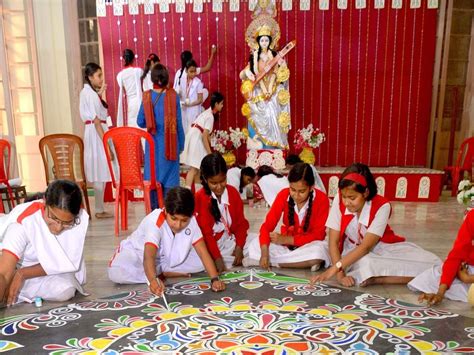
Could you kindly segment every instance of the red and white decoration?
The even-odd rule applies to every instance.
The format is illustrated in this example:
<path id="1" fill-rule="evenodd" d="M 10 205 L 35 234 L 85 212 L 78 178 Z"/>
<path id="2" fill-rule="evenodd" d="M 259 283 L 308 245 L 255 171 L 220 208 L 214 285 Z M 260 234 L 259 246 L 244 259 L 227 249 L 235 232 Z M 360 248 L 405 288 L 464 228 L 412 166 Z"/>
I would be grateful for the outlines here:
<path id="1" fill-rule="evenodd" d="M 360 161 L 372 166 L 425 166 L 430 117 L 433 67 L 435 49 L 438 0 L 317 0 L 277 0 L 277 20 L 280 25 L 282 35 L 281 44 L 296 39 L 296 48 L 287 58 L 290 70 L 291 120 L 290 143 L 295 131 L 312 123 L 326 133 L 326 143 L 316 151 L 317 166 L 346 166 L 355 161 Z M 223 0 L 172 0 L 97 0 L 97 6 L 104 58 L 104 71 L 109 88 L 107 92 L 110 113 L 114 116 L 118 92 L 115 76 L 122 69 L 121 54 L 126 47 L 136 52 L 137 66 L 143 66 L 149 53 L 157 53 L 162 62 L 169 67 L 171 77 L 180 66 L 180 53 L 184 50 L 191 50 L 199 65 L 205 65 L 209 56 L 211 45 L 216 43 L 218 50 L 212 71 L 201 76 L 206 88 L 222 91 L 226 99 L 226 106 L 215 128 L 246 127 L 247 122 L 240 112 L 243 101 L 239 91 L 239 73 L 247 64 L 249 53 L 244 34 L 251 19 L 251 11 L 258 0 L 239 1 Z M 240 149 L 238 156 L 241 163 L 245 160 L 245 149 Z"/>

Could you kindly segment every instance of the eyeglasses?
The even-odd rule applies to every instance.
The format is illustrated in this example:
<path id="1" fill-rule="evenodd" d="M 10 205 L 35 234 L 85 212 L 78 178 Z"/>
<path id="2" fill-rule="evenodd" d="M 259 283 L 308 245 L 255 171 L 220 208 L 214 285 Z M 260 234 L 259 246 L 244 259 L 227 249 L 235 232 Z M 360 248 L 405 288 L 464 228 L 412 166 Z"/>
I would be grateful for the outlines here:
<path id="1" fill-rule="evenodd" d="M 52 220 L 59 225 L 64 229 L 70 229 L 80 224 L 81 220 L 80 221 L 80 217 L 76 216 L 72 221 L 64 221 L 55 216 L 48 206 L 47 209 L 47 214 L 48 218 Z"/>

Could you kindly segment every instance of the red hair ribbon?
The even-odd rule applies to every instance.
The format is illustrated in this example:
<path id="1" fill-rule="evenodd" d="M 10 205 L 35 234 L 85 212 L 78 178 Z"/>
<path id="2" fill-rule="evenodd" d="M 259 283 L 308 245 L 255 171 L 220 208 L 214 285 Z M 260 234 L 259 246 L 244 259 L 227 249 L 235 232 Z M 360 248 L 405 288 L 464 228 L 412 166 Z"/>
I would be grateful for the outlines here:
<path id="1" fill-rule="evenodd" d="M 362 175 L 358 173 L 350 173 L 343 178 L 343 180 L 349 180 L 357 183 L 363 186 L 363 187 L 367 187 L 367 183 L 366 178 Z"/>

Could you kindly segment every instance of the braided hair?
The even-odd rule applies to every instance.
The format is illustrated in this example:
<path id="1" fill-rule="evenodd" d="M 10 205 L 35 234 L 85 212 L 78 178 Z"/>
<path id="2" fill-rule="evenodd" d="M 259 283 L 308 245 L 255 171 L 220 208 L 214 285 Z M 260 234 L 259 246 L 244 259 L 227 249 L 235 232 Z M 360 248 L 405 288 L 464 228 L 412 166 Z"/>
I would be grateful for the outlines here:
<path id="1" fill-rule="evenodd" d="M 311 217 L 314 195 L 312 187 L 314 186 L 315 181 L 313 172 L 310 165 L 305 163 L 296 163 L 290 171 L 288 175 L 288 181 L 291 183 L 295 183 L 303 180 L 311 189 L 308 196 L 308 208 L 304 220 L 303 227 L 303 231 L 306 232 L 308 230 Z M 293 199 L 290 194 L 288 202 L 289 207 L 288 212 L 288 219 L 290 227 L 295 225 L 294 217 L 295 207 L 295 203 Z"/>
<path id="2" fill-rule="evenodd" d="M 84 72 L 85 73 L 84 78 L 84 79 L 89 86 L 95 91 L 94 87 L 93 86 L 90 81 L 89 77 L 93 76 L 98 70 L 101 70 L 101 68 L 98 64 L 90 62 L 86 64 Z M 99 95 L 99 97 L 104 108 L 108 109 L 108 105 Z"/>
<path id="3" fill-rule="evenodd" d="M 148 57 L 147 61 L 146 61 L 142 76 L 141 75 L 141 80 L 144 80 L 150 71 L 152 67 L 152 63 L 154 63 L 155 64 L 160 62 L 159 56 L 154 53 L 151 53 Z"/>
<path id="4" fill-rule="evenodd" d="M 201 161 L 200 172 L 201 183 L 207 195 L 211 197 L 211 206 L 210 211 L 216 223 L 221 220 L 221 214 L 218 205 L 218 201 L 212 197 L 212 193 L 208 184 L 207 180 L 222 173 L 227 174 L 227 168 L 226 163 L 222 156 L 219 153 L 215 152 L 205 156 Z"/>

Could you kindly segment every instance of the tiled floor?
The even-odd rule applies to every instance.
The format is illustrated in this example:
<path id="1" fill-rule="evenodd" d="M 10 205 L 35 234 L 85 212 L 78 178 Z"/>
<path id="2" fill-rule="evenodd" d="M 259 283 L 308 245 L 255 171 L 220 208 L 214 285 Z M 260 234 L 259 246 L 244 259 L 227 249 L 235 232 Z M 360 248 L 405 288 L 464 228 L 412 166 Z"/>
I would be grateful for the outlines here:
<path id="1" fill-rule="evenodd" d="M 425 248 L 444 258 L 450 249 L 463 218 L 464 208 L 458 204 L 455 199 L 445 195 L 440 203 L 392 203 L 393 213 L 390 224 L 397 233 Z M 145 286 L 139 285 L 116 285 L 108 280 L 106 268 L 108 261 L 118 243 L 136 228 L 139 222 L 144 215 L 143 203 L 131 203 L 129 210 L 129 230 L 116 239 L 113 234 L 113 219 L 107 220 L 92 219 L 90 225 L 85 248 L 85 254 L 88 276 L 87 291 L 91 294 L 91 298 L 115 294 L 122 291 Z M 368 288 L 355 288 L 355 290 L 377 294 L 386 297 L 396 298 L 408 302 L 417 302 L 417 295 L 408 290 L 406 286 L 391 285 L 389 286 L 372 286 Z M 245 212 L 250 224 L 250 232 L 257 232 L 267 210 L 266 208 L 251 208 L 246 205 Z M 440 307 L 470 317 L 474 317 L 474 310 L 469 304 L 444 300 Z M 31 313 L 39 311 L 32 305 L 18 305 L 9 309 L 0 311 L 0 317 L 23 313 Z M 308 277 L 312 274 L 308 271 L 282 269 L 276 269 L 280 272 L 303 277 Z M 58 306 L 60 304 L 47 302 L 42 309 Z M 114 206 L 110 204 L 107 208 L 112 212 Z M 77 297 L 73 300 L 80 300 L 82 297 Z M 90 205 L 94 205 L 92 198 Z"/>

